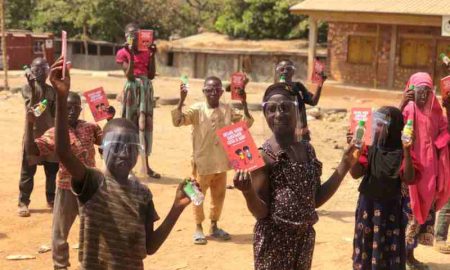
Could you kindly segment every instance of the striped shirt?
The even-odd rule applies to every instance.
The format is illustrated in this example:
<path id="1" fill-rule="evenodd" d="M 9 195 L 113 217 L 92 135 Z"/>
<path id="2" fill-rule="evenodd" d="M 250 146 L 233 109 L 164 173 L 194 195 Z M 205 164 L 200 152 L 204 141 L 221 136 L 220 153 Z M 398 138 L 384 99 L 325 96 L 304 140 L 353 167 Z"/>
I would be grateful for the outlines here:
<path id="1" fill-rule="evenodd" d="M 154 207 L 150 190 L 145 186 L 136 180 L 131 179 L 125 184 L 121 184 L 97 170 L 88 167 L 82 186 L 78 186 L 76 181 L 72 183 L 72 187 L 81 204 L 80 227 L 80 246 L 79 257 L 81 269 L 89 270 L 93 269 L 98 270 L 108 269 L 119 270 L 143 270 L 143 259 L 147 256 L 146 237 L 146 227 L 148 223 L 152 223 L 159 219 Z"/>

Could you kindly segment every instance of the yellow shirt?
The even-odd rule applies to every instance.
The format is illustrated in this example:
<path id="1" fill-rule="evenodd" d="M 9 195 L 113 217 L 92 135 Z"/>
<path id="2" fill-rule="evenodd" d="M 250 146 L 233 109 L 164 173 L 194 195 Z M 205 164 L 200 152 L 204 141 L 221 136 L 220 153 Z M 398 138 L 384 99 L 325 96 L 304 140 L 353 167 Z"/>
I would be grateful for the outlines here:
<path id="1" fill-rule="evenodd" d="M 184 113 L 176 109 L 172 111 L 172 120 L 175 127 L 192 125 L 193 157 L 193 163 L 195 171 L 198 175 L 206 175 L 225 172 L 231 169 L 227 155 L 216 133 L 216 131 L 224 127 L 243 120 L 244 120 L 250 128 L 254 121 L 252 117 L 248 118 L 237 110 L 233 108 L 228 104 L 220 103 L 219 108 L 210 108 L 206 102 L 201 102 L 193 105 Z"/>

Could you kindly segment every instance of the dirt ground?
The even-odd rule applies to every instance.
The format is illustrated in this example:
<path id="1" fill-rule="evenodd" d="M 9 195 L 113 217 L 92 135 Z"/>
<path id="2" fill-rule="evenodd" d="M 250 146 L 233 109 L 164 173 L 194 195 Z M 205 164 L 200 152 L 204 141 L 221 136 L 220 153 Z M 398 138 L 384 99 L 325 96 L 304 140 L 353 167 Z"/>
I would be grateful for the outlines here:
<path id="1" fill-rule="evenodd" d="M 21 218 L 17 216 L 18 183 L 21 158 L 21 145 L 24 123 L 24 114 L 22 98 L 19 94 L 11 95 L 0 93 L 0 173 L 0 270 L 29 270 L 52 269 L 51 252 L 38 254 L 38 249 L 42 244 L 50 245 L 52 214 L 46 207 L 44 192 L 45 187 L 42 168 L 38 168 L 31 205 L 31 218 Z M 232 240 L 225 243 L 210 240 L 207 246 L 193 246 L 192 241 L 194 226 L 191 206 L 186 209 L 167 240 L 156 255 L 147 257 L 145 261 L 145 269 L 158 270 L 200 269 L 227 270 L 249 270 L 253 268 L 252 235 L 255 220 L 247 209 L 242 194 L 236 190 L 228 190 L 222 218 L 219 225 L 232 234 Z M 141 180 L 150 187 L 154 195 L 155 204 L 160 216 L 165 217 L 172 203 L 177 183 L 190 174 L 190 158 L 191 150 L 190 127 L 174 128 L 171 123 L 171 106 L 159 106 L 155 112 L 154 153 L 151 158 L 152 166 L 164 176 L 162 180 Z M 358 181 L 347 177 L 333 198 L 319 209 L 320 220 L 315 226 L 317 234 L 313 263 L 313 269 L 351 269 L 352 240 L 354 225 L 354 211 L 356 206 Z M 340 160 L 342 152 L 341 147 L 345 145 L 345 134 L 347 126 L 347 117 L 336 116 L 323 120 L 310 121 L 313 141 L 318 157 L 324 164 L 322 181 L 326 180 Z M 353 106 L 372 107 L 383 105 L 398 105 L 400 95 L 391 93 L 350 91 L 338 90 L 326 85 L 319 106 L 323 108 L 349 108 Z M 119 93 L 125 79 L 78 75 L 73 75 L 73 89 L 83 91 L 102 86 L 110 93 Z M 450 269 L 450 256 L 438 253 L 429 247 L 418 247 L 417 254 L 419 260 L 426 262 L 435 270 Z M 164 78 L 157 78 L 154 83 L 157 97 L 166 98 L 173 98 L 178 96 L 178 79 Z M 257 143 L 261 144 L 269 132 L 259 111 L 254 111 L 255 124 L 251 131 Z M 250 102 L 259 103 L 266 84 L 249 84 L 248 94 Z M 187 103 L 189 104 L 202 99 L 200 89 L 200 81 L 191 81 L 191 88 Z M 27 254 L 36 256 L 35 260 L 21 261 L 7 261 L 6 256 L 16 254 Z M 77 220 L 68 239 L 71 246 L 77 243 L 79 224 Z M 77 250 L 70 248 L 72 268 L 77 269 Z M 11 86 L 20 86 L 24 81 L 21 76 L 10 81 Z M 84 118 L 92 119 L 89 111 L 85 111 Z M 231 184 L 232 172 L 227 175 Z M 225 101 L 230 101 L 229 93 L 226 95 Z M 111 99 L 112 104 L 118 108 L 118 104 Z M 210 202 L 207 195 L 206 206 Z"/>

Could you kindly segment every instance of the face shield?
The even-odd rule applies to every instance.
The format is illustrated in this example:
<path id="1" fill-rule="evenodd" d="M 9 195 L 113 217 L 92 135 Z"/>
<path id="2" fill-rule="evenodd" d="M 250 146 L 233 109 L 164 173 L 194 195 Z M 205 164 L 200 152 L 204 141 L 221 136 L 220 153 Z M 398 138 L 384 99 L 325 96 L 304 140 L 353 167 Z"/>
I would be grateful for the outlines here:
<path id="1" fill-rule="evenodd" d="M 117 132 L 109 132 L 105 134 L 101 147 L 103 151 L 103 159 L 108 170 L 112 172 L 119 170 L 128 170 L 128 173 L 134 167 L 137 161 L 138 155 L 144 151 L 143 146 L 139 142 L 139 138 L 138 133 L 133 132 L 129 131 L 119 131 Z"/>
<path id="2" fill-rule="evenodd" d="M 302 138 L 302 127 L 301 120 L 299 112 L 298 102 L 292 100 L 272 101 L 271 100 L 262 103 L 263 111 L 264 115 L 268 121 L 267 121 L 273 132 L 285 133 L 288 134 L 294 131 L 295 137 L 295 141 L 300 142 Z"/>
<path id="3" fill-rule="evenodd" d="M 385 144 L 388 138 L 389 134 L 389 128 L 391 121 L 390 117 L 387 115 L 383 113 L 379 112 L 374 112 L 372 116 L 372 146 L 378 147 L 382 147 L 386 145 Z"/>
<path id="4" fill-rule="evenodd" d="M 46 78 L 48 76 L 50 69 L 49 65 L 46 63 L 42 63 L 44 64 L 36 65 L 32 65 L 30 69 L 35 79 L 36 78 L 38 80 L 42 80 Z"/>

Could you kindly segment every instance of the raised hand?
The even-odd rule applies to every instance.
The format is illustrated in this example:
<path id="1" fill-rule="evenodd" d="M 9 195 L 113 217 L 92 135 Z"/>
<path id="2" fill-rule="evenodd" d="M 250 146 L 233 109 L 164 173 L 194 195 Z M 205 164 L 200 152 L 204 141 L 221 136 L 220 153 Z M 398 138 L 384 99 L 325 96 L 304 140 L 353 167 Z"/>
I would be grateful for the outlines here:
<path id="1" fill-rule="evenodd" d="M 235 188 L 236 188 L 243 192 L 244 193 L 251 191 L 252 187 L 251 179 L 250 174 L 248 171 L 238 170 L 235 175 L 233 180 Z"/>
<path id="2" fill-rule="evenodd" d="M 340 161 L 350 168 L 353 167 L 358 161 L 361 154 L 361 150 L 355 147 L 354 143 L 350 143 L 349 147 L 346 149 L 342 157 L 342 161 Z M 364 147 L 363 145 L 362 149 Z"/>
<path id="3" fill-rule="evenodd" d="M 50 73 L 49 78 L 51 83 L 57 94 L 57 95 L 62 96 L 68 96 L 70 89 L 70 74 L 69 69 L 65 68 L 65 76 L 63 80 L 62 78 L 63 68 L 64 62 L 62 57 L 60 57 L 52 66 L 50 70 Z"/>
<path id="4" fill-rule="evenodd" d="M 182 103 L 186 100 L 188 93 L 188 89 L 186 85 L 187 84 L 181 84 L 180 87 L 180 100 Z"/>

